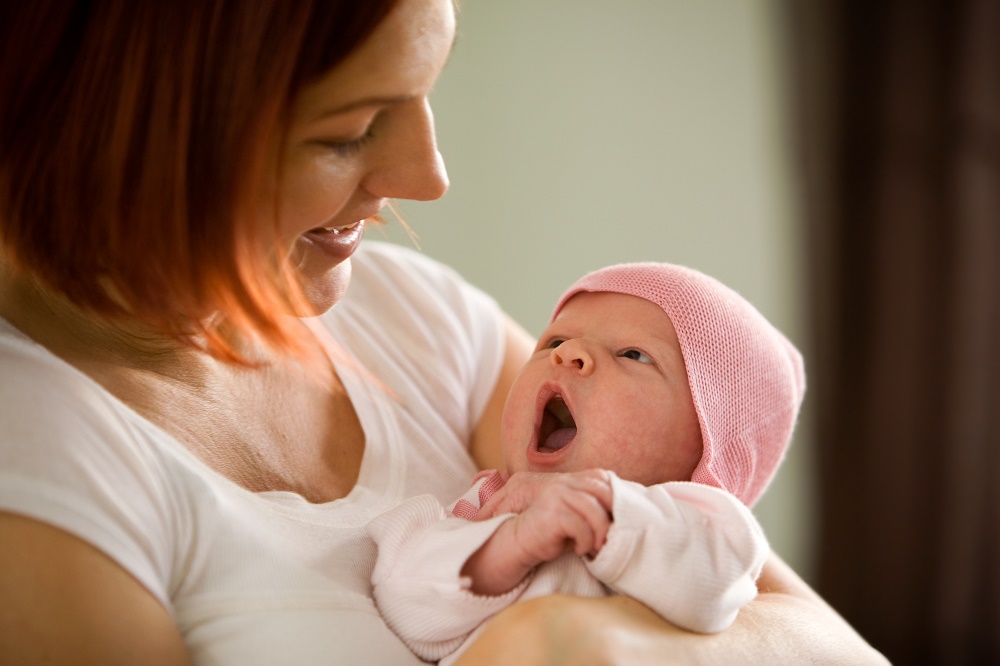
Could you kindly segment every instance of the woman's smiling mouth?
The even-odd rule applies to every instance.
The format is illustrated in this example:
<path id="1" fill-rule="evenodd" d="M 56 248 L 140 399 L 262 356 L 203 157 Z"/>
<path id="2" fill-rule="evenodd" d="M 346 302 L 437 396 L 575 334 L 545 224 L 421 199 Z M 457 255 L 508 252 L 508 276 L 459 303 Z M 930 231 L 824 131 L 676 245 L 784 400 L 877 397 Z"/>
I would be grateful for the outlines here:
<path id="1" fill-rule="evenodd" d="M 308 232 L 301 237 L 335 261 L 339 262 L 349 258 L 357 248 L 362 237 L 366 221 L 362 219 L 357 222 L 345 226 L 328 228 L 322 227 L 316 228 Z"/>

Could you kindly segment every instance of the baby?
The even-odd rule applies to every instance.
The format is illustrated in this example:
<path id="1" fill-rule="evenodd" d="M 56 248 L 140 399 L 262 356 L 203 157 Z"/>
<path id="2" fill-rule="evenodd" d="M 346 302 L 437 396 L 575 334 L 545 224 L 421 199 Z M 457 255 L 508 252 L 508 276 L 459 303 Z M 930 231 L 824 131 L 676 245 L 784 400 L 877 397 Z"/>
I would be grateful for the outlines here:
<path id="1" fill-rule="evenodd" d="M 555 593 L 594 597 L 618 593 L 637 599 L 677 626 L 699 632 L 718 632 L 730 626 L 742 606 L 756 596 L 756 580 L 770 549 L 749 509 L 765 490 L 788 446 L 805 387 L 802 358 L 792 344 L 737 293 L 698 271 L 670 264 L 642 263 L 612 266 L 584 276 L 561 297 L 533 355 L 515 381 L 505 407 L 501 438 L 508 475 L 494 471 L 479 473 L 469 491 L 447 511 L 431 496 L 415 497 L 372 521 L 368 530 L 380 549 L 372 580 L 376 602 L 387 623 L 417 655 L 426 660 L 453 661 L 492 615 L 515 601 Z"/>

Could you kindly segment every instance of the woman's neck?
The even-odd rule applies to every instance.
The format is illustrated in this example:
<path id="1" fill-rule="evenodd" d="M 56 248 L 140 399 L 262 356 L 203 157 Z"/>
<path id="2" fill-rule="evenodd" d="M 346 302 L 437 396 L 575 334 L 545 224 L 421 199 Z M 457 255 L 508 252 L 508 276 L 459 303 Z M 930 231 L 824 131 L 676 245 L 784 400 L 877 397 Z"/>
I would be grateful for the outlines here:
<path id="1" fill-rule="evenodd" d="M 30 281 L 0 273 L 0 315 L 24 334 L 88 376 L 148 420 L 169 433 L 212 468 L 251 491 L 286 490 L 299 493 L 311 501 L 326 501 L 344 496 L 356 481 L 364 446 L 364 435 L 350 400 L 328 358 L 309 370 L 295 363 L 263 362 L 255 369 L 224 363 L 193 347 L 183 345 L 165 336 L 155 335 L 128 321 L 97 318 Z"/>
<path id="2" fill-rule="evenodd" d="M 141 369 L 169 375 L 190 376 L 191 372 L 213 360 L 197 348 L 197 338 L 194 345 L 187 345 L 169 336 L 155 332 L 126 317 L 104 317 L 87 311 L 48 289 L 30 276 L 14 273 L 0 265 L 0 315 L 25 335 L 73 365 L 95 367 L 100 366 Z"/>

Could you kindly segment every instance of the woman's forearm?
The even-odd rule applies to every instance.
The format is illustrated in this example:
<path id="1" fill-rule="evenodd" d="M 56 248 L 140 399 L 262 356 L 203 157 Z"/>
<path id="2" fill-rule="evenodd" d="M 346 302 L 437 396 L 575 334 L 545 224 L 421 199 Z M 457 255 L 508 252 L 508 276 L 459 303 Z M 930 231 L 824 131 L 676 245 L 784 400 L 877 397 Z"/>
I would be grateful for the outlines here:
<path id="1" fill-rule="evenodd" d="M 703 635 L 676 629 L 639 602 L 619 596 L 596 600 L 552 595 L 513 605 L 495 617 L 477 641 L 464 654 L 460 664 L 518 663 L 522 665 L 590 663 L 595 664 L 765 664 L 784 663 L 889 664 L 884 658 L 867 643 L 780 560 L 772 556 L 762 574 L 760 595 L 742 609 L 733 627 L 717 634 Z"/>

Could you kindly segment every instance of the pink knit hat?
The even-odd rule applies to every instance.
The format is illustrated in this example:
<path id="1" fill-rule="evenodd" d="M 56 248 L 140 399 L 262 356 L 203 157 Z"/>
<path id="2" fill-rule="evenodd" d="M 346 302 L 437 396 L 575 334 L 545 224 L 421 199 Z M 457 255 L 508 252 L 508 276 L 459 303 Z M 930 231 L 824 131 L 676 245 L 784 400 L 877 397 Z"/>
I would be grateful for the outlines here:
<path id="1" fill-rule="evenodd" d="M 562 295 L 553 313 L 553 319 L 571 297 L 581 292 L 612 292 L 636 296 L 654 302 L 665 310 L 676 330 L 702 435 L 703 454 L 690 480 L 725 489 L 751 507 L 768 486 L 788 447 L 805 388 L 803 362 L 799 351 L 744 298 L 713 278 L 692 269 L 664 263 L 635 263 L 611 266 L 583 276 Z"/>

